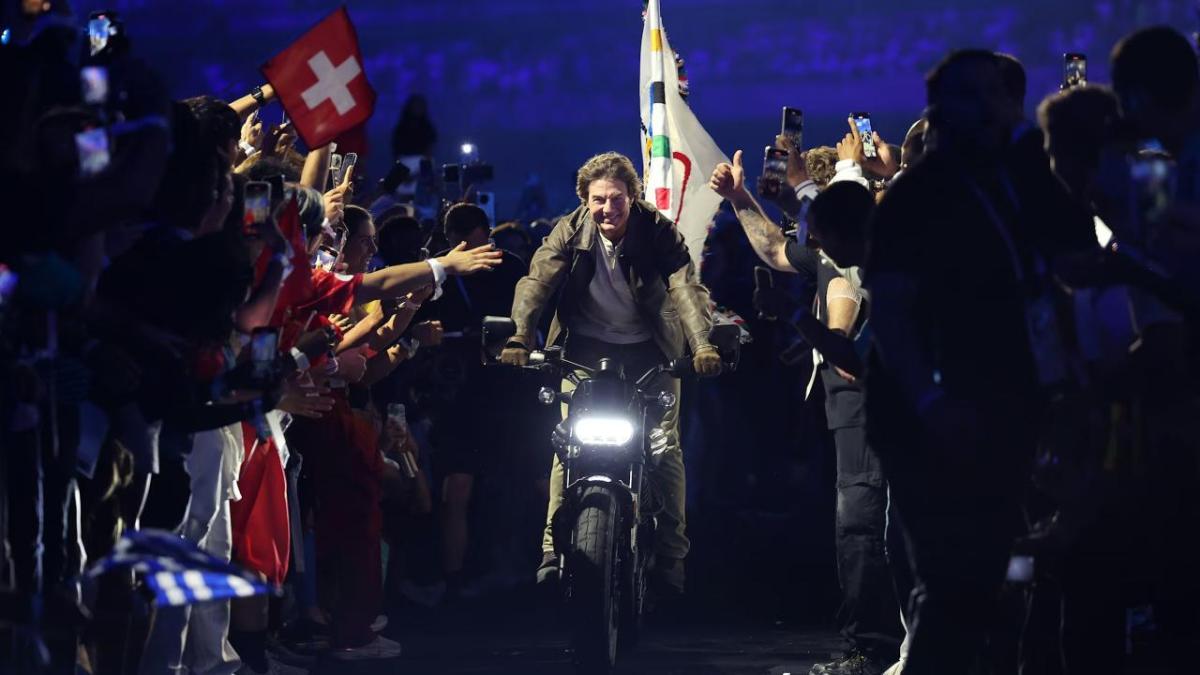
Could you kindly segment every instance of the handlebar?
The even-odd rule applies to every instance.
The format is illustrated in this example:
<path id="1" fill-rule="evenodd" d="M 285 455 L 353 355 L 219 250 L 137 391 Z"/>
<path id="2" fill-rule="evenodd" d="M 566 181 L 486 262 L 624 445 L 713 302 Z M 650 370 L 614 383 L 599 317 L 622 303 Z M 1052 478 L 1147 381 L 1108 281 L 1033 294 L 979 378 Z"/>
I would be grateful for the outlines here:
<path id="1" fill-rule="evenodd" d="M 524 366 L 525 369 L 541 371 L 548 366 L 560 371 L 566 379 L 576 385 L 583 379 L 578 376 L 581 371 L 588 377 L 595 377 L 597 370 L 568 360 L 561 356 L 561 350 L 556 349 L 552 351 L 533 350 L 529 354 L 529 365 Z M 668 364 L 659 364 L 648 370 L 638 378 L 632 381 L 635 387 L 640 391 L 652 380 L 659 375 L 665 373 L 678 378 L 692 371 L 692 362 L 687 359 L 678 359 Z"/>

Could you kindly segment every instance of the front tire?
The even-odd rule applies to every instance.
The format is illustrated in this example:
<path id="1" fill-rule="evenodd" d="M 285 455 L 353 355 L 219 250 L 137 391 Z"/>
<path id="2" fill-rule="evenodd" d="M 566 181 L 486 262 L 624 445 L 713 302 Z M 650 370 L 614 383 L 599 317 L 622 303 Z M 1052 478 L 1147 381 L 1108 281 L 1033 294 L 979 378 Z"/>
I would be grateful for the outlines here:
<path id="1" fill-rule="evenodd" d="M 569 578 L 568 614 L 572 625 L 574 657 L 578 672 L 590 675 L 608 675 L 616 660 L 620 614 L 618 531 L 621 519 L 619 502 L 610 489 L 603 487 L 588 487 L 583 489 L 572 535 L 572 546 L 567 555 L 567 571 Z"/>

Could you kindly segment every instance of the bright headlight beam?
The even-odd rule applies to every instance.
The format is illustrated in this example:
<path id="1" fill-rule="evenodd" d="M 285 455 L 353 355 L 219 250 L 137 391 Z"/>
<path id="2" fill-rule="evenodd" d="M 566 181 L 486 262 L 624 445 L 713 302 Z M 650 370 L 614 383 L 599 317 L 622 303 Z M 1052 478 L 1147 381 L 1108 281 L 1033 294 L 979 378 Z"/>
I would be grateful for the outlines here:
<path id="1" fill-rule="evenodd" d="M 625 445 L 632 439 L 634 432 L 633 424 L 626 419 L 616 418 L 598 418 L 590 417 L 578 420 L 575 425 L 574 432 L 577 440 L 584 445 L 613 446 Z"/>

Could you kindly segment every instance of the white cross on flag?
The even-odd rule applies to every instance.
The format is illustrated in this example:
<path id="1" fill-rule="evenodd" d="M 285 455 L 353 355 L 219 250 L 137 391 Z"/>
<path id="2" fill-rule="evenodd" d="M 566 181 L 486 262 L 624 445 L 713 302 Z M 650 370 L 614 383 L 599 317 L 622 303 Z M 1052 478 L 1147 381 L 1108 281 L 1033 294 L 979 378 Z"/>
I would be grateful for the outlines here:
<path id="1" fill-rule="evenodd" d="M 365 122 L 373 113 L 376 95 L 366 78 L 356 32 L 344 6 L 333 12 L 291 45 L 263 65 L 262 71 L 305 143 L 311 148 L 323 146 L 345 132 Z"/>

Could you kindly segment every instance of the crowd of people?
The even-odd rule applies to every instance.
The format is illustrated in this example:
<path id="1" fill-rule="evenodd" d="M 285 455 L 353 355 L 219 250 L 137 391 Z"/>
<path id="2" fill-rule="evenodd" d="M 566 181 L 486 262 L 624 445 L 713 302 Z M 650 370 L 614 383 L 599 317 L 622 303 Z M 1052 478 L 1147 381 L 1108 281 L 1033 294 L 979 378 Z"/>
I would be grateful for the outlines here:
<path id="1" fill-rule="evenodd" d="M 301 673 L 315 662 L 395 659 L 402 646 L 383 635 L 389 599 L 449 605 L 479 591 L 468 560 L 481 554 L 516 577 L 549 581 L 560 562 L 549 527 L 562 493 L 562 470 L 549 442 L 560 413 L 536 401 L 546 376 L 524 368 L 531 350 L 565 339 L 568 355 L 588 363 L 613 354 L 638 365 L 686 356 L 698 375 L 718 375 L 723 363 L 706 336 L 719 305 L 793 330 L 813 354 L 811 372 L 836 458 L 836 565 L 845 656 L 813 667 L 813 675 L 1124 672 L 1137 626 L 1150 625 L 1151 661 L 1168 672 L 1187 672 L 1200 638 L 1200 496 L 1199 278 L 1193 260 L 1200 252 L 1200 70 L 1192 43 L 1170 27 L 1135 31 L 1112 49 L 1112 86 L 1073 81 L 1026 113 L 1026 71 L 1014 56 L 985 50 L 952 51 L 926 77 L 927 101 L 898 147 L 852 119 L 837 144 L 804 149 L 782 134 L 773 143 L 788 155 L 786 172 L 750 181 L 739 149 L 708 183 L 725 201 L 698 271 L 674 226 L 641 197 L 638 163 L 613 152 L 592 157 L 577 174 L 578 209 L 555 222 L 537 218 L 547 196 L 531 191 L 525 220 L 494 225 L 463 172 L 454 182 L 432 172 L 437 133 L 423 98 L 409 99 L 391 140 L 395 165 L 374 187 L 335 145 L 300 149 L 293 128 L 263 122 L 276 93 L 266 84 L 229 103 L 206 95 L 172 101 L 162 80 L 118 38 L 80 60 L 85 39 L 67 13 L 27 2 L 0 51 L 9 104 L 4 106 L 2 180 L 11 223 L 0 246 L 0 672 Z M 124 568 L 85 582 L 84 572 L 134 530 L 163 530 L 218 559 L 234 562 L 281 593 L 151 609 L 143 575 Z M 688 444 L 708 436 L 734 442 L 706 389 L 689 386 L 668 416 L 671 441 L 654 575 L 674 594 L 686 592 L 687 510 L 708 471 L 692 471 Z M 473 505 L 486 498 L 511 533 L 530 523 L 516 550 L 474 527 Z M 481 348 L 484 316 L 512 316 L 518 332 L 493 364 Z M 752 289 L 746 246 L 779 278 Z"/>
<path id="2" fill-rule="evenodd" d="M 1135 31 L 1114 46 L 1111 87 L 1070 80 L 1038 104 L 1036 120 L 1027 119 L 1025 67 L 1013 56 L 984 50 L 954 51 L 926 76 L 928 106 L 897 148 L 849 119 L 833 174 L 814 175 L 813 149 L 805 153 L 780 135 L 777 146 L 790 152 L 785 188 L 758 185 L 800 227 L 791 239 L 764 212 L 747 185 L 741 150 L 713 173 L 710 186 L 729 202 L 756 253 L 771 269 L 803 276 L 815 287 L 813 311 L 798 311 L 795 295 L 763 286 L 754 297 L 761 312 L 790 320 L 814 349 L 837 459 L 836 561 L 844 600 L 839 617 L 850 648 L 844 658 L 814 667 L 812 673 L 1088 672 L 1124 672 L 1138 625 L 1155 625 L 1153 661 L 1167 672 L 1187 672 L 1198 639 L 1196 549 L 1190 535 L 1200 515 L 1194 493 L 1198 467 L 1196 325 L 1200 285 L 1186 260 L 1197 256 L 1200 230 L 1192 199 L 1200 95 L 1194 46 L 1179 32 L 1163 27 Z"/>

